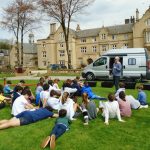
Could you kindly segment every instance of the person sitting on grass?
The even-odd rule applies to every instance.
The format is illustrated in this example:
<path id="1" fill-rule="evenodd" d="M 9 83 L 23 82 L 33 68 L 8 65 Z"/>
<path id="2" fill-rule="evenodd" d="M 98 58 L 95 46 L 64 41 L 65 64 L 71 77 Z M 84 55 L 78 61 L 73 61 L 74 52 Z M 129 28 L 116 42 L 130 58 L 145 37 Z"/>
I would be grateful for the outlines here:
<path id="1" fill-rule="evenodd" d="M 12 105 L 16 99 L 20 96 L 21 96 L 22 90 L 23 92 L 23 87 L 22 87 L 18 85 L 15 87 L 15 91 L 13 92 Z"/>
<path id="2" fill-rule="evenodd" d="M 11 95 L 13 92 L 13 91 L 10 87 L 10 85 L 13 83 L 11 81 L 7 81 L 7 83 L 4 87 L 3 89 L 4 95 L 4 96 L 9 97 L 11 97 Z"/>
<path id="3" fill-rule="evenodd" d="M 115 100 L 115 95 L 111 93 L 108 95 L 108 101 L 106 102 L 101 102 L 100 100 L 100 103 L 99 108 L 102 109 L 102 115 L 105 119 L 105 122 L 103 122 L 107 125 L 109 125 L 109 118 L 116 118 L 117 116 L 118 120 L 118 121 L 122 122 L 126 122 L 125 121 L 121 119 L 120 111 L 118 102 L 116 101 Z"/>
<path id="4" fill-rule="evenodd" d="M 116 91 L 115 96 L 118 101 L 119 98 L 119 93 L 122 91 L 126 92 L 125 91 L 125 84 L 122 82 L 120 82 L 119 85 L 119 89 Z"/>
<path id="5" fill-rule="evenodd" d="M 131 117 L 131 113 L 132 114 L 130 101 L 129 101 L 124 97 L 126 96 L 124 92 L 125 91 L 121 91 L 119 94 L 119 98 L 121 99 L 118 100 L 120 111 L 121 116 L 127 117 Z"/>
<path id="6" fill-rule="evenodd" d="M 66 109 L 67 111 L 67 117 L 71 120 L 76 120 L 73 118 L 78 107 L 78 104 L 74 102 L 70 97 L 69 99 L 69 93 L 68 92 L 64 92 L 62 96 L 60 98 L 60 105 L 59 110 L 62 109 Z"/>
<path id="7" fill-rule="evenodd" d="M 14 102 L 12 106 L 12 110 L 11 114 L 14 116 L 18 115 L 20 113 L 29 109 L 33 109 L 35 107 L 28 102 L 29 98 L 31 95 L 31 91 L 29 90 L 23 90 L 22 95 L 17 98 Z"/>
<path id="8" fill-rule="evenodd" d="M 87 93 L 83 93 L 82 96 L 82 103 L 80 108 L 83 114 L 84 120 L 84 125 L 88 125 L 89 120 L 95 119 L 97 116 L 97 109 L 94 101 L 90 101 L 88 98 L 88 94 Z"/>
<path id="9" fill-rule="evenodd" d="M 31 111 L 25 111 L 20 113 L 14 117 L 8 120 L 1 120 L 0 123 L 0 129 L 4 129 L 12 127 L 22 126 L 23 125 L 27 125 L 41 120 L 45 119 L 49 117 L 58 117 L 58 115 L 53 113 L 53 112 L 50 111 L 52 110 L 51 107 L 47 106 L 45 108 L 41 108 Z"/>
<path id="10" fill-rule="evenodd" d="M 144 105 L 146 109 L 147 107 L 148 109 L 147 99 L 146 101 L 147 97 L 146 94 L 143 90 L 143 85 L 139 85 L 138 87 L 137 85 L 138 93 L 138 97 L 137 99 L 143 107 Z"/>
<path id="11" fill-rule="evenodd" d="M 88 98 L 91 99 L 105 100 L 108 100 L 106 98 L 99 96 L 93 93 L 93 92 L 87 81 L 86 82 L 85 80 L 84 85 L 81 90 L 81 94 L 86 93 L 88 94 Z"/>
<path id="12" fill-rule="evenodd" d="M 50 142 L 50 149 L 53 149 L 51 150 L 55 149 L 55 145 L 56 145 L 55 143 L 56 139 L 65 133 L 67 129 L 68 131 L 69 127 L 69 124 L 72 122 L 66 117 L 67 111 L 65 109 L 61 109 L 59 112 L 59 116 L 56 120 L 55 125 L 52 130 L 49 136 L 46 137 L 43 141 L 41 145 L 42 148 L 45 148 Z"/>

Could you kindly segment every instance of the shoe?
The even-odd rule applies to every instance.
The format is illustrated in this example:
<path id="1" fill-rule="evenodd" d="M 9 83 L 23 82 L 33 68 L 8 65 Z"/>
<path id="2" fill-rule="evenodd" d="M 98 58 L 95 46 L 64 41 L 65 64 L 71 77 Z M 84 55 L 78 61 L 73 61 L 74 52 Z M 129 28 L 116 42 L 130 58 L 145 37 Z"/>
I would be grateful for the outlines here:
<path id="1" fill-rule="evenodd" d="M 140 109 L 143 108 L 148 108 L 148 105 L 140 105 Z"/>
<path id="2" fill-rule="evenodd" d="M 83 125 L 88 125 L 88 122 L 84 122 L 86 123 L 83 123 Z"/>
<path id="3" fill-rule="evenodd" d="M 51 135 L 50 144 L 50 149 L 54 150 L 55 148 L 55 142 L 56 138 L 54 134 Z"/>
<path id="4" fill-rule="evenodd" d="M 86 125 L 88 125 L 89 119 L 87 118 L 85 118 L 85 120 L 83 124 Z"/>
<path id="5" fill-rule="evenodd" d="M 41 145 L 41 148 L 44 148 L 49 144 L 50 140 L 50 136 L 47 136 L 43 141 Z"/>

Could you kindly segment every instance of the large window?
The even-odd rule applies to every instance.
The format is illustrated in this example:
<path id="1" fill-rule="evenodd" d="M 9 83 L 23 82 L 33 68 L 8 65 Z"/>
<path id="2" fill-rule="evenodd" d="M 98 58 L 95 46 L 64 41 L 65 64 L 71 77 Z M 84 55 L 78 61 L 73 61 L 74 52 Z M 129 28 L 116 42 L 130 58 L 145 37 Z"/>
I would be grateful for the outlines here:
<path id="1" fill-rule="evenodd" d="M 107 49 L 106 45 L 102 45 L 102 51 L 106 51 Z"/>
<path id="2" fill-rule="evenodd" d="M 101 37 L 101 39 L 106 39 L 106 34 L 102 34 Z"/>
<path id="3" fill-rule="evenodd" d="M 101 57 L 103 58 L 100 58 L 93 63 L 93 66 L 98 66 L 105 65 L 107 62 L 107 58 L 105 57 Z"/>
<path id="4" fill-rule="evenodd" d="M 145 42 L 148 43 L 150 42 L 150 32 L 146 32 L 145 35 Z"/>
<path id="5" fill-rule="evenodd" d="M 43 57 L 46 57 L 46 51 L 43 51 Z"/>
<path id="6" fill-rule="evenodd" d="M 112 35 L 112 39 L 115 40 L 117 39 L 117 35 Z"/>
<path id="7" fill-rule="evenodd" d="M 86 38 L 81 38 L 81 43 L 85 43 L 86 42 Z"/>
<path id="8" fill-rule="evenodd" d="M 97 51 L 97 47 L 96 46 L 92 46 L 92 51 L 95 52 Z"/>
<path id="9" fill-rule="evenodd" d="M 115 45 L 114 43 L 112 46 L 112 49 L 116 49 L 117 47 L 116 43 Z"/>
<path id="10" fill-rule="evenodd" d="M 81 47 L 80 51 L 81 49 L 81 53 L 86 53 L 86 49 L 87 51 L 86 47 Z"/>
<path id="11" fill-rule="evenodd" d="M 136 59 L 134 58 L 129 58 L 128 61 L 128 65 L 136 65 Z"/>
<path id="12" fill-rule="evenodd" d="M 59 63 L 60 61 L 60 65 L 65 65 L 65 60 L 60 60 Z"/>
<path id="13" fill-rule="evenodd" d="M 150 26 L 150 18 L 149 18 L 145 21 L 146 25 L 146 26 Z"/>

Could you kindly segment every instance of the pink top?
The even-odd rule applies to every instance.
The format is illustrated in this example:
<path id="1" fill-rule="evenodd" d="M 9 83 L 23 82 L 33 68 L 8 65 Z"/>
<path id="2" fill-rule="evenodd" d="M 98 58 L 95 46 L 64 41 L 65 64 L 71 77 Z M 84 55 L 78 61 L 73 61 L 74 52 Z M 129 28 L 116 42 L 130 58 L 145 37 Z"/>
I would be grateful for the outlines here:
<path id="1" fill-rule="evenodd" d="M 130 117 L 132 112 L 131 113 L 131 109 L 130 102 L 128 100 L 124 101 L 120 99 L 118 102 L 119 104 L 120 112 L 121 116 L 128 117 Z"/>

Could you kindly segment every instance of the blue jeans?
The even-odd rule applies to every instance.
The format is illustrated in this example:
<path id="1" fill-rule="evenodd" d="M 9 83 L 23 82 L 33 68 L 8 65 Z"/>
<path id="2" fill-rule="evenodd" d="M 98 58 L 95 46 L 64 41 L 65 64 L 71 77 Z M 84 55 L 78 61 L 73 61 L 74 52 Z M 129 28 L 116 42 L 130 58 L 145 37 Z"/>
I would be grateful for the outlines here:
<path id="1" fill-rule="evenodd" d="M 50 137 L 53 133 L 56 137 L 56 139 L 63 134 L 64 134 L 67 128 L 65 125 L 61 124 L 55 124 L 55 125 L 50 134 Z"/>
<path id="2" fill-rule="evenodd" d="M 107 100 L 107 98 L 101 97 L 96 95 L 92 95 L 89 99 L 93 99 L 102 100 Z"/>
<path id="3" fill-rule="evenodd" d="M 120 78 L 120 76 L 113 76 L 113 80 L 115 87 L 116 92 L 118 89 L 119 82 Z"/>

